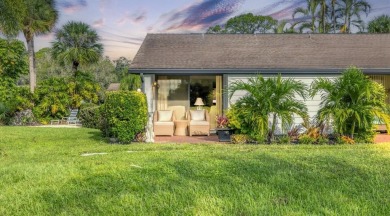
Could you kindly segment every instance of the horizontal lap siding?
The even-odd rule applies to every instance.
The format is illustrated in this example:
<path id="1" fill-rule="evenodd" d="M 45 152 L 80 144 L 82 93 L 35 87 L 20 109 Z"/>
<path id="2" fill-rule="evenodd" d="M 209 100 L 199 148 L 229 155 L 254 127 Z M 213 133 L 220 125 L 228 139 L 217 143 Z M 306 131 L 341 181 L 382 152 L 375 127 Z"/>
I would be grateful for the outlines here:
<path id="1" fill-rule="evenodd" d="M 296 80 L 299 80 L 306 84 L 309 87 L 314 80 L 321 77 L 326 78 L 333 79 L 337 76 L 333 75 L 316 75 L 312 74 L 314 75 L 297 75 L 281 76 L 284 78 L 292 78 Z M 308 113 L 311 119 L 313 119 L 317 113 L 321 100 L 321 96 L 322 95 L 318 94 L 312 98 L 308 98 L 305 102 L 308 109 Z M 233 75 L 228 75 L 228 86 L 230 86 L 233 82 L 240 81 L 247 82 L 250 77 L 254 77 L 257 75 L 245 75 L 231 74 Z M 231 106 L 230 105 L 235 103 L 238 99 L 245 95 L 247 93 L 244 91 L 237 91 L 232 97 L 229 101 L 229 107 Z M 296 116 L 294 124 L 300 124 L 303 122 L 301 118 Z M 273 77 L 275 77 L 271 75 L 264 75 L 263 78 Z M 296 96 L 298 100 L 303 100 L 300 96 Z M 280 129 L 280 124 L 279 126 L 279 131 Z"/>

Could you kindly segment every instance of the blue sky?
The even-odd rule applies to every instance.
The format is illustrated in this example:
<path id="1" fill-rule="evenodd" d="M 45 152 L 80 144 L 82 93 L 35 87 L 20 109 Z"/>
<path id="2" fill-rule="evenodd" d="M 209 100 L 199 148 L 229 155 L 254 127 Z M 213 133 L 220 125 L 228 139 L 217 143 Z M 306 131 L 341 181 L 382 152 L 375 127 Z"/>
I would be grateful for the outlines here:
<path id="1" fill-rule="evenodd" d="M 141 43 L 147 33 L 180 33 L 203 32 L 210 26 L 223 23 L 230 18 L 237 15 L 250 12 L 260 15 L 270 15 L 276 19 L 291 19 L 292 11 L 297 7 L 304 7 L 306 4 L 306 0 L 57 0 L 57 8 L 60 13 L 59 20 L 55 28 L 59 28 L 69 20 L 80 21 L 90 24 L 97 31 L 101 38 L 104 45 L 104 55 L 109 56 L 113 60 L 121 56 L 132 59 L 138 50 Z M 370 20 L 375 17 L 382 14 L 386 14 L 390 15 L 390 0 L 366 0 L 372 5 L 372 10 L 368 17 L 363 16 L 365 20 Z M 45 35 L 38 36 L 36 40 L 36 51 L 44 47 L 49 47 L 54 37 L 53 33 Z"/>

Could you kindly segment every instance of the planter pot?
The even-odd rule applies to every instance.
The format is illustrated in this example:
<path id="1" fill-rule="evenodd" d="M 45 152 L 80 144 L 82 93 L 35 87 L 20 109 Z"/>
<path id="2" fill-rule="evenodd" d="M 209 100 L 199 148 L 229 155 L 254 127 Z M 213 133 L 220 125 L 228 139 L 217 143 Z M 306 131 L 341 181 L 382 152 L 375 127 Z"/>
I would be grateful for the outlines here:
<path id="1" fill-rule="evenodd" d="M 216 131 L 217 134 L 220 142 L 230 142 L 231 140 L 230 136 L 232 132 L 232 129 L 228 128 L 217 128 Z"/>

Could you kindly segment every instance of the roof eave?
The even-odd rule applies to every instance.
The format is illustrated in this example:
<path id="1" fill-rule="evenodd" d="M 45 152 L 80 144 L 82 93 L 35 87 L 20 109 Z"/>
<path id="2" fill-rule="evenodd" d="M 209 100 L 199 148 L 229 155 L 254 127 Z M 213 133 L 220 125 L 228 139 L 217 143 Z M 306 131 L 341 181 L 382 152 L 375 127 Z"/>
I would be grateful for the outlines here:
<path id="1" fill-rule="evenodd" d="M 197 74 L 339 74 L 346 69 L 344 68 L 283 68 L 256 68 L 244 69 L 246 68 L 218 69 L 214 68 L 210 69 L 198 68 L 200 69 L 178 69 L 156 68 L 130 68 L 128 73 L 143 74 L 166 74 L 170 75 Z M 390 68 L 360 68 L 364 73 L 369 74 L 390 74 Z"/>

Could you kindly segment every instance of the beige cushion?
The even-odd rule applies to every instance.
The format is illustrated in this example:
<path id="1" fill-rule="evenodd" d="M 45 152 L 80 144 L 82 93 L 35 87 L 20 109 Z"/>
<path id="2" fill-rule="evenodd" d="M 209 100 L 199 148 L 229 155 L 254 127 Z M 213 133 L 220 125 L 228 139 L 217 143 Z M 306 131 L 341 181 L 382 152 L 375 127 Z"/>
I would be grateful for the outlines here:
<path id="1" fill-rule="evenodd" d="M 158 121 L 165 122 L 172 121 L 172 115 L 173 111 L 169 110 L 162 110 L 158 111 Z"/>
<path id="2" fill-rule="evenodd" d="M 154 125 L 171 126 L 169 125 L 172 125 L 173 127 L 174 123 L 175 122 L 169 121 L 157 121 L 159 122 L 155 122 Z"/>
<path id="3" fill-rule="evenodd" d="M 200 121 L 204 121 L 205 119 L 205 117 L 204 110 L 193 110 L 189 111 L 191 112 L 191 120 Z"/>
<path id="4" fill-rule="evenodd" d="M 209 125 L 209 122 L 205 121 L 201 121 L 191 120 L 190 123 L 190 125 L 197 126 L 198 125 L 200 126 L 203 125 L 201 126 L 205 125 Z"/>

